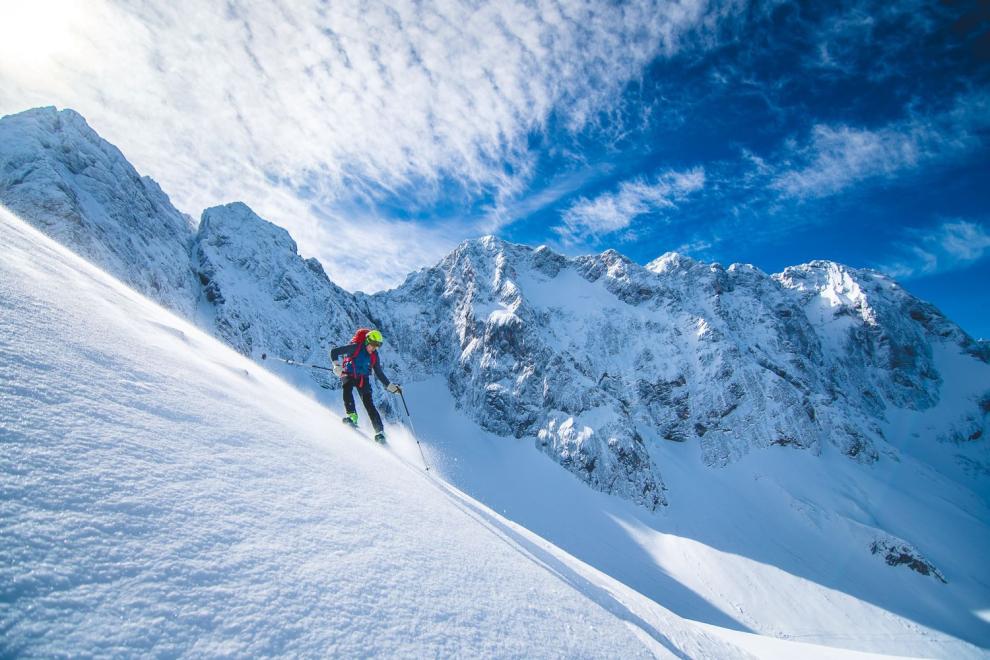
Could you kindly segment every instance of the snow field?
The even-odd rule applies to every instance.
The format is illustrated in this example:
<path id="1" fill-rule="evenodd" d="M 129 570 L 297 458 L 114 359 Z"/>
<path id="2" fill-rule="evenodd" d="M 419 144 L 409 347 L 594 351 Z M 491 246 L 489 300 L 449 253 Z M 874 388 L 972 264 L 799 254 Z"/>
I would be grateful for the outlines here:
<path id="1" fill-rule="evenodd" d="M 387 450 L 340 432 L 336 415 L 176 317 L 147 301 L 2 211 L 3 254 L 0 263 L 0 471 L 3 475 L 0 508 L 0 614 L 3 655 L 196 655 L 633 657 L 682 654 L 666 634 L 670 631 L 694 655 L 740 656 L 740 651 L 666 612 L 661 620 L 679 629 L 664 631 L 653 628 L 662 609 L 638 596 L 633 605 L 652 613 L 647 620 L 609 594 L 622 586 L 600 575 L 593 584 L 560 559 L 548 571 L 549 550 L 484 507 L 434 481 Z"/>
<path id="2" fill-rule="evenodd" d="M 610 576 L 683 618 L 703 623 L 707 629 L 761 657 L 835 657 L 857 653 L 950 658 L 983 657 L 986 651 L 966 641 L 986 640 L 987 624 L 976 613 L 985 601 L 986 564 L 980 558 L 990 540 L 985 503 L 972 491 L 946 483 L 938 474 L 909 456 L 882 463 L 868 471 L 840 455 L 815 456 L 786 448 L 773 448 L 698 478 L 699 447 L 669 443 L 657 449 L 672 494 L 670 506 L 655 515 L 617 497 L 594 492 L 533 449 L 531 440 L 498 437 L 480 430 L 456 409 L 440 380 L 408 384 L 405 393 L 412 411 L 430 411 L 415 421 L 431 462 L 449 481 L 500 514 L 544 538 L 556 548 Z M 889 567 L 868 548 L 881 529 L 892 529 L 920 542 L 928 557 L 953 575 L 948 586 L 903 567 Z M 926 492 L 940 492 L 952 498 L 926 497 Z"/>
<path id="3" fill-rule="evenodd" d="M 885 472 L 863 480 L 853 464 L 776 451 L 754 456 L 703 484 L 696 478 L 698 457 L 676 449 L 661 456 L 675 502 L 658 515 L 589 489 L 523 441 L 491 437 L 458 413 L 442 388 L 407 383 L 406 395 L 436 481 L 424 472 L 416 443 L 402 427 L 389 427 L 390 448 L 381 448 L 338 426 L 340 410 L 311 398 L 110 278 L 0 209 L 0 595 L 0 655 L 219 655 L 551 657 L 867 657 L 866 651 L 976 658 L 984 652 L 943 632 L 980 638 L 966 610 L 981 603 L 977 547 L 986 536 L 985 502 L 967 492 L 922 507 Z M 960 501 L 969 503 L 977 527 L 963 548 L 933 545 L 935 562 L 948 568 L 957 603 L 947 605 L 945 588 L 903 568 L 874 567 L 872 557 L 834 556 L 835 549 L 851 547 L 846 536 L 822 547 L 821 536 L 849 533 L 849 520 L 868 528 L 884 509 L 878 495 L 919 519 L 916 526 L 954 534 Z M 825 492 L 814 470 L 835 471 L 841 497 Z M 939 478 L 907 460 L 910 477 Z"/>

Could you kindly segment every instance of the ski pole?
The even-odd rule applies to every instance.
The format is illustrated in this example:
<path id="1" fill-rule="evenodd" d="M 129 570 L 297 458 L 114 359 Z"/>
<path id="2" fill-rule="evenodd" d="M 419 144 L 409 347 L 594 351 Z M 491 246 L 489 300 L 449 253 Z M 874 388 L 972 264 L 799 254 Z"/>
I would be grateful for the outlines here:
<path id="1" fill-rule="evenodd" d="M 401 388 L 398 389 L 398 390 L 406 412 L 410 428 L 416 441 L 418 447 L 421 454 L 421 456 L 426 471 L 429 472 L 430 468 L 426 461 L 424 453 L 413 424 L 412 419 Z"/>
<path id="2" fill-rule="evenodd" d="M 294 366 L 298 366 L 324 370 L 333 371 L 333 369 L 331 368 L 315 365 L 301 363 L 273 356 L 271 356 L 271 359 L 278 360 L 287 364 Z M 266 360 L 270 357 L 265 354 L 267 353 L 262 353 L 261 356 L 262 360 Z"/>

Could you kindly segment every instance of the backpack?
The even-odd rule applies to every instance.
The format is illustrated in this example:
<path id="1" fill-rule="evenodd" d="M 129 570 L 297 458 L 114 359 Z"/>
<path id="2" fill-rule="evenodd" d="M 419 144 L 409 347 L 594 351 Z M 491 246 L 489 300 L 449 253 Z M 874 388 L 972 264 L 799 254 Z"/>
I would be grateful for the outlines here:
<path id="1" fill-rule="evenodd" d="M 351 339 L 350 344 L 357 344 L 357 347 L 350 356 L 345 356 L 342 361 L 343 371 L 343 375 L 347 375 L 358 376 L 354 370 L 353 361 L 364 347 L 367 334 L 371 331 L 369 328 L 359 328 Z M 370 353 L 371 367 L 373 370 L 377 362 L 377 353 Z M 360 376 L 360 384 L 363 386 L 364 377 Z"/>

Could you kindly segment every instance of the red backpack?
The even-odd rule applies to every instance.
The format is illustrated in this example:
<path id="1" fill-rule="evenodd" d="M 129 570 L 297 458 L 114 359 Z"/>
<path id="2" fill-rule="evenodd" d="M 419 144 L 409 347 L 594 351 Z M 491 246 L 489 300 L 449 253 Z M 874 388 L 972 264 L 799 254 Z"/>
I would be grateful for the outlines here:
<path id="1" fill-rule="evenodd" d="M 367 335 L 371 330 L 368 328 L 359 328 L 355 333 L 350 342 L 352 344 L 358 344 L 351 356 L 345 356 L 342 361 L 343 373 L 358 376 L 354 371 L 353 361 L 364 347 Z M 377 361 L 377 353 L 370 353 L 371 366 L 373 370 Z"/>
<path id="2" fill-rule="evenodd" d="M 359 328 L 355 333 L 350 342 L 352 344 L 359 344 L 364 345 L 367 335 L 372 329 L 366 328 Z"/>

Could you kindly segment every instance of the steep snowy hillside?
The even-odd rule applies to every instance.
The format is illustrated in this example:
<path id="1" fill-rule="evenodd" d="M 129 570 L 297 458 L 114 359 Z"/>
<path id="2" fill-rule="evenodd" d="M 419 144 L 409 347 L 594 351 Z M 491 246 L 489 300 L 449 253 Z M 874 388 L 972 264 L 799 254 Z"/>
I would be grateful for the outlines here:
<path id="1" fill-rule="evenodd" d="M 713 632 L 683 620 L 514 525 L 391 452 L 339 428 L 333 414 L 168 312 L 150 303 L 0 209 L 0 427 L 2 484 L 0 546 L 2 655 L 177 655 L 434 656 L 729 657 L 746 655 Z"/>
<path id="2" fill-rule="evenodd" d="M 439 379 L 406 385 L 406 396 L 416 418 L 416 428 L 438 470 L 451 482 L 497 511 L 678 614 L 751 640 L 747 633 L 863 651 L 919 657 L 985 657 L 990 641 L 986 548 L 990 546 L 990 509 L 986 490 L 974 492 L 932 469 L 929 463 L 910 457 L 863 466 L 834 451 L 818 455 L 781 446 L 751 453 L 718 470 L 702 469 L 700 445 L 666 443 L 656 453 L 672 497 L 669 506 L 652 513 L 628 501 L 593 491 L 533 452 L 530 440 L 502 437 L 479 429 L 457 406 Z M 772 650 L 746 644 L 755 653 L 767 658 Z"/>
<path id="3" fill-rule="evenodd" d="M 426 382 L 409 386 L 413 409 L 435 411 L 422 419 L 431 465 L 485 497 L 518 522 L 546 529 L 550 537 L 654 597 L 706 624 L 686 621 L 422 471 L 401 429 L 391 429 L 397 444 L 387 451 L 337 428 L 336 415 L 121 285 L 0 209 L 0 428 L 2 484 L 0 543 L 4 655 L 123 654 L 463 655 L 736 657 L 745 649 L 765 657 L 857 657 L 841 647 L 952 657 L 979 656 L 979 650 L 925 626 L 935 617 L 963 631 L 971 629 L 972 577 L 988 539 L 985 523 L 959 546 L 949 533 L 935 551 L 950 585 L 901 569 L 886 581 L 861 557 L 850 557 L 843 529 L 867 538 L 842 509 L 862 518 L 889 474 L 865 481 L 837 462 L 843 496 L 799 491 L 811 472 L 798 472 L 785 492 L 770 465 L 756 469 L 757 484 L 735 464 L 715 483 L 699 483 L 690 455 L 669 471 L 675 485 L 695 502 L 680 518 L 657 518 L 628 503 L 589 491 L 520 444 L 479 432 Z M 913 515 L 937 532 L 951 531 L 960 512 L 938 502 L 913 508 Z M 764 527 L 779 517 L 818 528 L 795 557 L 793 529 Z M 985 502 L 970 502 L 973 520 L 987 520 Z M 816 508 L 808 496 L 831 497 L 840 507 Z M 896 514 L 906 496 L 889 489 Z M 759 524 L 771 544 L 744 528 Z M 872 602 L 884 598 L 894 604 L 889 611 Z"/>
<path id="4" fill-rule="evenodd" d="M 0 118 L 0 202 L 49 235 L 158 302 L 187 316 L 191 315 L 199 290 L 188 261 L 193 232 L 190 220 L 174 208 L 154 180 L 139 175 L 117 148 L 99 137 L 76 111 L 41 108 Z"/>

